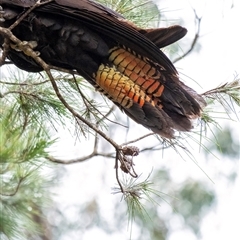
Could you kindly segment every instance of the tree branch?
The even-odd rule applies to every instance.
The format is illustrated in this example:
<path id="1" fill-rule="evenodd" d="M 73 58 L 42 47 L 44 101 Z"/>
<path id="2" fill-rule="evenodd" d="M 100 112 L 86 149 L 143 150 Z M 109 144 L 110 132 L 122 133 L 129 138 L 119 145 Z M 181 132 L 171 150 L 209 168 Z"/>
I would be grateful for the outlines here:
<path id="1" fill-rule="evenodd" d="M 84 157 L 73 159 L 68 160 L 64 160 L 50 156 L 49 156 L 45 158 L 52 162 L 62 164 L 68 165 L 77 163 L 83 162 L 87 160 L 89 160 L 94 157 L 99 156 L 110 158 L 114 158 L 113 153 L 106 154 L 102 153 L 100 153 L 93 151 L 92 153 Z"/>

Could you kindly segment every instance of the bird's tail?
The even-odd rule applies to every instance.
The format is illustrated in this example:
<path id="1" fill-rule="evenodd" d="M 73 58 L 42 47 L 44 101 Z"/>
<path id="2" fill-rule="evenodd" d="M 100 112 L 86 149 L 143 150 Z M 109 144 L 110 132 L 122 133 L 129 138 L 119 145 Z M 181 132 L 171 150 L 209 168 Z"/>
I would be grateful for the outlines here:
<path id="1" fill-rule="evenodd" d="M 174 129 L 182 131 L 189 131 L 192 127 L 191 119 L 198 117 L 201 113 L 201 108 L 204 102 L 203 98 L 190 88 L 183 84 L 175 73 L 169 73 L 159 64 L 154 63 L 149 59 L 139 55 L 130 49 L 123 46 L 113 47 L 109 52 L 109 62 L 105 64 L 100 65 L 97 72 L 94 76 L 98 90 L 104 93 L 110 99 L 114 102 L 130 117 L 135 121 L 156 133 L 168 138 L 172 138 L 174 134 Z"/>

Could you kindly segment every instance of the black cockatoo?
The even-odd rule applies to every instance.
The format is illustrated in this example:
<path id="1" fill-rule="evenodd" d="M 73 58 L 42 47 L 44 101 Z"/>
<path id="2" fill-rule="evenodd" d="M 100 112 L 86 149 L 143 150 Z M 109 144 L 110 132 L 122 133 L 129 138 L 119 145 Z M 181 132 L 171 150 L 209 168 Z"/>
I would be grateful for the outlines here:
<path id="1" fill-rule="evenodd" d="M 75 70 L 111 100 L 131 118 L 138 123 L 164 137 L 170 138 L 174 137 L 174 129 L 181 131 L 189 131 L 192 127 L 191 119 L 199 117 L 204 103 L 203 98 L 180 81 L 177 71 L 172 63 L 160 49 L 182 38 L 187 33 L 186 29 L 180 26 L 173 26 L 168 28 L 142 29 L 137 27 L 112 10 L 91 0 L 54 0 L 33 9 L 17 26 L 12 29 L 13 34 L 21 40 L 35 43 L 34 50 L 39 52 L 42 59 L 48 64 L 67 69 Z M 35 4 L 38 0 L 0 0 L 1 10 L 0 26 L 7 28 L 12 24 L 26 11 Z M 30 72 L 39 72 L 43 70 L 32 58 L 12 45 L 6 55 L 17 67 Z M 0 35 L 0 43 L 3 49 L 4 37 Z"/>

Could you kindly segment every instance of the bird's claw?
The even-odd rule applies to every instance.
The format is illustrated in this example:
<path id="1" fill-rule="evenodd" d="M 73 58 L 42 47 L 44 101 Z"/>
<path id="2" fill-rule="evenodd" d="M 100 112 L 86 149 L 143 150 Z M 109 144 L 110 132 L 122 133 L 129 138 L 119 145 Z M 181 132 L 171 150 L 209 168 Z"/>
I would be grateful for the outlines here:
<path id="1" fill-rule="evenodd" d="M 38 44 L 37 43 L 36 41 L 23 41 L 19 44 L 14 44 L 12 43 L 10 44 L 11 48 L 18 52 L 24 52 L 25 55 L 30 56 L 32 55 L 32 52 L 29 50 L 32 49 L 36 48 Z M 34 52 L 37 54 L 38 57 L 40 54 L 40 52 L 36 51 L 38 52 Z"/>
<path id="2" fill-rule="evenodd" d="M 22 42 L 23 46 L 27 46 L 33 49 L 37 47 L 37 45 L 38 45 L 36 41 L 24 41 Z"/>

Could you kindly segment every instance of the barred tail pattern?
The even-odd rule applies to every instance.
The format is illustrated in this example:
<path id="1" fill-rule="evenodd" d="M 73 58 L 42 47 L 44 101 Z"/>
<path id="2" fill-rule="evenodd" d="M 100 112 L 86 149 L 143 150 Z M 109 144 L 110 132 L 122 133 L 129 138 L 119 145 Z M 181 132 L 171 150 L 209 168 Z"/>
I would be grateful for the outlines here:
<path id="1" fill-rule="evenodd" d="M 172 138 L 174 133 L 173 129 L 184 131 L 188 131 L 192 128 L 191 119 L 200 114 L 200 107 L 197 101 L 194 100 L 194 91 L 190 92 L 183 88 L 183 84 L 179 81 L 178 76 L 174 73 L 169 74 L 161 65 L 153 62 L 149 59 L 138 54 L 132 50 L 124 46 L 117 46 L 109 50 L 108 62 L 100 65 L 97 71 L 93 76 L 96 83 L 96 88 L 114 102 L 129 116 L 135 121 L 150 129 L 154 132 L 159 134 L 165 137 Z"/>

